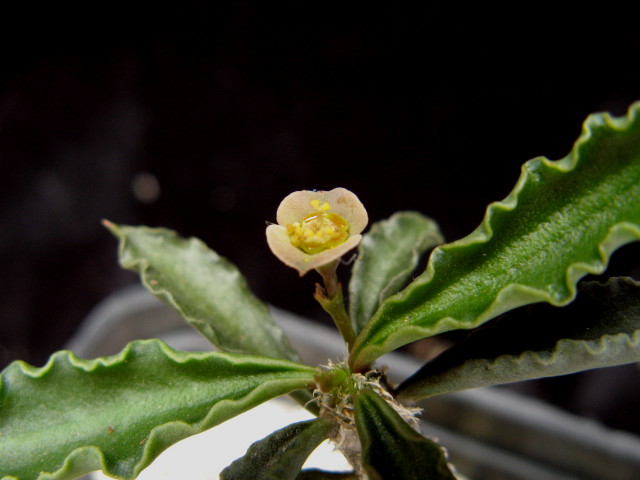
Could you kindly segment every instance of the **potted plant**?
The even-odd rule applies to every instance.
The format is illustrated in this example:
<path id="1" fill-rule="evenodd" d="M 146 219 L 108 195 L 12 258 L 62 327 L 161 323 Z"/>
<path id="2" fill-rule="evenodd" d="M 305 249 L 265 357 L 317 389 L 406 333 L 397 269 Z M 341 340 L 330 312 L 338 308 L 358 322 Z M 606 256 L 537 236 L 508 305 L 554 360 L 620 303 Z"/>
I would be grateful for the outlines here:
<path id="1" fill-rule="evenodd" d="M 535 399 L 502 388 L 488 387 L 435 396 L 422 402 L 421 428 L 424 433 L 439 440 L 446 448 L 451 461 L 458 471 L 473 479 L 545 480 L 563 480 L 575 478 L 588 478 L 606 480 L 635 480 L 640 470 L 640 439 L 624 432 L 611 430 L 598 423 L 566 412 Z M 213 346 L 185 323 L 175 310 L 160 301 L 140 285 L 132 285 L 117 291 L 100 302 L 88 316 L 69 343 L 67 348 L 83 359 L 116 354 L 131 341 L 143 338 L 160 338 L 174 349 L 190 351 L 211 350 Z M 209 479 L 243 454 L 251 443 L 292 422 L 306 420 L 313 416 L 285 397 L 270 401 L 217 427 L 179 442 L 162 453 L 138 478 L 150 480 L 171 478 Z M 270 305 L 270 313 L 307 365 L 322 364 L 329 358 L 344 358 L 344 343 L 337 330 Z M 401 353 L 390 353 L 381 360 L 393 382 L 406 378 L 422 366 L 421 361 Z M 345 471 L 349 469 L 339 454 L 332 454 L 330 442 L 325 442 L 305 461 L 305 467 Z M 96 472 L 82 480 L 102 480 L 109 477 Z M 209 453 L 215 450 L 215 458 Z"/>
<path id="2" fill-rule="evenodd" d="M 40 369 L 16 361 L 2 373 L 0 440 L 1 479 L 73 478 L 98 468 L 117 478 L 134 478 L 172 443 L 219 424 L 270 399 L 288 393 L 317 418 L 290 425 L 267 436 L 222 472 L 221 478 L 325 479 L 329 478 L 444 479 L 457 477 L 440 444 L 419 433 L 415 402 L 443 393 L 640 361 L 640 285 L 630 278 L 613 278 L 601 284 L 578 284 L 586 274 L 602 274 L 613 251 L 640 238 L 640 104 L 635 104 L 622 119 L 603 114 L 590 116 L 570 155 L 557 162 L 538 157 L 524 164 L 519 182 L 508 197 L 489 206 L 483 223 L 469 236 L 444 246 L 435 222 L 415 212 L 402 212 L 376 224 L 363 236 L 368 220 L 365 208 L 348 189 L 295 192 L 283 200 L 276 215 L 278 223 L 267 227 L 267 242 L 276 256 L 303 275 L 314 269 L 323 277 L 313 296 L 335 321 L 349 355 L 317 367 L 305 365 L 263 303 L 251 294 L 237 268 L 195 239 L 184 239 L 169 230 L 105 224 L 120 241 L 120 264 L 138 272 L 146 288 L 177 310 L 182 317 L 222 352 L 185 352 L 172 349 L 160 340 L 133 341 L 118 355 L 83 361 L 69 352 L 58 352 Z M 468 337 L 395 386 L 374 362 L 402 345 L 453 330 L 473 330 Z M 354 467 L 352 472 L 300 471 L 308 454 L 329 437 Z M 359 246 L 348 290 L 348 310 L 337 273 L 341 255 Z M 426 270 L 407 284 L 422 254 L 433 247 Z M 517 307 L 542 302 L 566 314 Z"/>

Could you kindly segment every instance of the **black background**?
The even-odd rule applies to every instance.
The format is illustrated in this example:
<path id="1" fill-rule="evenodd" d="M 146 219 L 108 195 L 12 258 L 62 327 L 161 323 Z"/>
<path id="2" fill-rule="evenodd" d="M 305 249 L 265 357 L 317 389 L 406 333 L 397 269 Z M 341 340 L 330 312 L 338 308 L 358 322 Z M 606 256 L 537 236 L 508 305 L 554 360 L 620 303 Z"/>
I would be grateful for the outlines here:
<path id="1" fill-rule="evenodd" d="M 294 190 L 343 186 L 359 195 L 374 222 L 402 209 L 418 210 L 436 219 L 449 241 L 468 234 L 478 225 L 489 202 L 503 198 L 514 187 L 522 162 L 540 154 L 556 160 L 568 153 L 588 113 L 605 110 L 620 115 L 640 96 L 640 39 L 630 13 L 609 5 L 606 10 L 563 12 L 539 4 L 508 9 L 425 2 L 417 7 L 378 5 L 362 2 L 348 4 L 228 2 L 225 6 L 203 2 L 183 2 L 179 5 L 147 8 L 105 3 L 78 10 L 29 6 L 0 12 L 2 61 L 0 73 L 0 363 L 20 358 L 38 365 L 63 344 L 90 309 L 106 295 L 137 279 L 117 266 L 115 241 L 100 224 L 102 217 L 121 223 L 163 225 L 200 238 L 239 266 L 260 299 L 325 322 L 311 295 L 314 273 L 301 280 L 271 255 L 264 240 L 265 221 L 275 221 L 275 211 L 282 198 Z M 522 386 L 575 410 L 596 415 L 619 427 L 634 428 L 628 416 L 616 421 L 619 409 L 575 406 L 573 388 L 584 380 L 566 377 L 541 386 Z M 610 272 L 638 276 L 638 248 L 632 245 L 615 254 Z M 161 192 L 153 201 L 140 201 L 132 186 L 142 172 L 154 176 Z M 635 366 L 620 372 L 621 384 L 640 384 Z"/>

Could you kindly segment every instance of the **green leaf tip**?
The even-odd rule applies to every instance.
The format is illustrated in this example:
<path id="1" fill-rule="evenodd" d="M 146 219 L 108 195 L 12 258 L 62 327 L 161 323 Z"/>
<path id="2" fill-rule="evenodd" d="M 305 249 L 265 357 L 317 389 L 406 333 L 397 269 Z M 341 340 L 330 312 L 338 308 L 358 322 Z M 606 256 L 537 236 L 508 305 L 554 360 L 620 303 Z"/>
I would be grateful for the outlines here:
<path id="1" fill-rule="evenodd" d="M 473 332 L 464 340 L 434 359 L 405 381 L 397 390 L 399 401 L 413 401 L 435 395 L 465 389 L 567 374 L 595 368 L 599 368 L 640 361 L 640 283 L 628 278 L 610 278 L 606 283 L 584 282 L 580 284 L 578 296 L 573 303 L 561 310 L 542 303 L 510 312 Z"/>
<path id="2" fill-rule="evenodd" d="M 132 342 L 118 355 L 85 361 L 66 351 L 55 353 L 44 367 L 37 368 L 15 361 L 3 371 L 0 378 L 0 478 L 20 480 L 52 479 L 61 480 L 71 479 L 94 470 L 102 470 L 114 478 L 132 479 L 166 448 L 185 437 L 204 431 L 269 399 L 313 385 L 316 369 L 289 361 L 255 356 L 214 352 L 190 353 L 175 351 L 157 339 Z"/>
<path id="3" fill-rule="evenodd" d="M 193 327 L 219 349 L 229 352 L 255 354 L 301 362 L 300 357 L 290 344 L 284 332 L 273 320 L 266 305 L 249 290 L 246 280 L 235 266 L 195 238 L 183 239 L 176 232 L 161 228 L 121 226 L 104 219 L 103 225 L 110 230 L 119 241 L 119 259 L 122 266 L 139 274 L 143 285 L 154 295 L 172 307 Z M 308 402 L 313 398 L 310 392 L 298 391 L 292 394 L 294 399 L 316 415 L 316 405 Z"/>
<path id="4" fill-rule="evenodd" d="M 395 213 L 388 219 L 375 223 L 363 238 L 358 248 L 358 256 L 354 265 L 349 286 L 350 312 L 358 332 L 363 328 L 384 300 L 401 289 L 416 268 L 424 252 L 445 241 L 437 225 L 433 220 L 417 212 L 404 211 Z"/>
<path id="5" fill-rule="evenodd" d="M 183 318 L 214 345 L 224 351 L 239 353 L 257 354 L 277 358 L 283 358 L 300 362 L 300 357 L 290 345 L 282 329 L 273 321 L 266 305 L 254 296 L 248 287 L 245 279 L 234 265 L 209 248 L 197 238 L 182 238 L 174 231 L 162 228 L 138 227 L 118 225 L 106 220 L 102 222 L 119 241 L 119 259 L 122 267 L 138 273 L 144 286 L 154 295 L 177 310 Z"/>
<path id="6" fill-rule="evenodd" d="M 585 275 L 603 273 L 612 252 L 623 245 L 640 239 L 640 102 L 631 106 L 626 117 L 615 118 L 605 113 L 591 115 L 585 122 L 582 133 L 568 156 L 555 162 L 539 156 L 527 162 L 514 189 L 503 201 L 490 204 L 482 224 L 466 238 L 434 249 L 425 272 L 404 290 L 386 300 L 359 336 L 351 353 L 350 362 L 355 371 L 360 371 L 380 356 L 404 344 L 454 329 L 471 329 L 509 310 L 529 303 L 546 302 L 558 306 L 566 305 L 575 297 L 577 281 Z"/>
<path id="7" fill-rule="evenodd" d="M 335 427 L 333 423 L 324 419 L 316 419 L 292 424 L 277 431 L 255 443 L 247 450 L 246 455 L 234 462 L 222 472 L 220 476 L 221 480 L 244 480 L 248 478 L 255 480 L 295 480 L 298 476 L 305 461 L 320 443 L 324 441 Z"/>

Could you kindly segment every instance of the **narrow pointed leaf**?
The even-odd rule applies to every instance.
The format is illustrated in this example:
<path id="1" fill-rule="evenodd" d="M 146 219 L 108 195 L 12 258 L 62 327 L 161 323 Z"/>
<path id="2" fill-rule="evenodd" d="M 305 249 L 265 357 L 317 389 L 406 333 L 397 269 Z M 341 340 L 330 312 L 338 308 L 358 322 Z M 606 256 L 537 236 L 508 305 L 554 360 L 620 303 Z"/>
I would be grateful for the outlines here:
<path id="1" fill-rule="evenodd" d="M 640 284 L 628 278 L 615 278 L 603 285 L 596 282 L 581 283 L 577 298 L 570 306 L 561 309 L 540 304 L 506 314 L 474 332 L 466 339 L 427 364 L 399 387 L 399 398 L 408 401 L 457 390 L 567 374 L 585 370 L 640 361 Z"/>
<path id="2" fill-rule="evenodd" d="M 300 361 L 298 354 L 293 350 L 280 327 L 273 321 L 265 304 L 255 297 L 249 289 L 245 279 L 234 265 L 210 249 L 202 242 L 195 238 L 184 239 L 169 229 L 126 226 L 105 222 L 105 224 L 120 241 L 119 258 L 122 267 L 138 273 L 144 286 L 153 294 L 176 309 L 185 319 L 214 345 L 226 352 L 255 354 L 278 358 Z"/>
<path id="3" fill-rule="evenodd" d="M 145 340 L 131 343 L 118 355 L 92 360 L 81 360 L 68 351 L 55 353 L 43 368 L 34 368 L 22 362 L 14 362 L 2 372 L 0 388 L 0 478 L 4 480 L 69 479 L 100 468 L 112 477 L 132 479 L 167 447 L 183 438 L 206 430 L 269 399 L 312 384 L 315 369 L 284 360 L 253 356 L 213 352 L 201 353 L 187 353 L 175 351 L 158 340 Z"/>
<path id="4" fill-rule="evenodd" d="M 349 287 L 350 301 L 350 313 L 356 327 L 356 331 L 360 331 L 366 324 L 384 300 L 401 289 L 418 265 L 421 257 L 427 250 L 443 242 L 444 240 L 435 222 L 419 213 L 406 211 L 397 213 L 386 220 L 375 223 L 367 234 L 365 234 L 358 248 L 358 257 L 354 265 Z"/>
<path id="5" fill-rule="evenodd" d="M 351 362 L 356 371 L 361 370 L 378 357 L 406 343 L 450 330 L 473 328 L 513 308 L 534 302 L 547 302 L 557 306 L 566 305 L 574 298 L 578 280 L 587 274 L 603 272 L 613 251 L 625 244 L 640 239 L 640 102 L 631 107 L 627 117 L 613 118 L 606 114 L 592 115 L 586 120 L 582 134 L 568 156 L 558 161 L 536 158 L 524 164 L 521 176 L 515 188 L 507 198 L 489 206 L 483 223 L 470 235 L 456 242 L 436 248 L 431 255 L 426 271 L 404 290 L 386 300 L 360 335 L 352 351 Z"/>
<path id="6" fill-rule="evenodd" d="M 359 477 L 354 473 L 331 472 L 315 469 L 302 471 L 295 480 L 359 480 Z"/>
<path id="7" fill-rule="evenodd" d="M 277 431 L 260 441 L 253 444 L 248 450 L 245 456 L 235 461 L 221 473 L 220 480 L 244 480 L 250 478 L 254 480 L 295 480 L 307 458 L 328 435 L 333 428 L 333 424 L 322 418 L 313 420 L 295 423 Z"/>
<path id="8" fill-rule="evenodd" d="M 355 409 L 356 424 L 362 447 L 362 458 L 363 466 L 370 480 L 456 480 L 449 467 L 444 449 L 436 443 L 422 436 L 407 424 L 381 397 L 370 390 L 363 390 L 356 400 Z"/>

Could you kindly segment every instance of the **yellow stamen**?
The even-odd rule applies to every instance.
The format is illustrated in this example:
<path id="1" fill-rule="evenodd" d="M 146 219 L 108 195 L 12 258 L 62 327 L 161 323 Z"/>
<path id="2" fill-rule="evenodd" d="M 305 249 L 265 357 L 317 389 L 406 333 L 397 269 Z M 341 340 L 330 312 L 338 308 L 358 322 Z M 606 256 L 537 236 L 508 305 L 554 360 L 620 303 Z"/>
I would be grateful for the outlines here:
<path id="1" fill-rule="evenodd" d="M 291 244 L 308 254 L 315 254 L 336 246 L 344 242 L 348 237 L 349 224 L 341 216 L 334 213 L 326 213 L 332 208 L 328 202 L 321 203 L 319 199 L 315 199 L 310 202 L 315 212 L 303 218 L 301 222 L 297 222 L 286 226 L 288 234 L 291 240 Z"/>
<path id="2" fill-rule="evenodd" d="M 331 209 L 330 205 L 327 201 L 322 204 L 320 204 L 320 200 L 316 199 L 315 199 L 310 202 L 312 206 L 316 211 L 321 212 L 325 212 Z"/>

